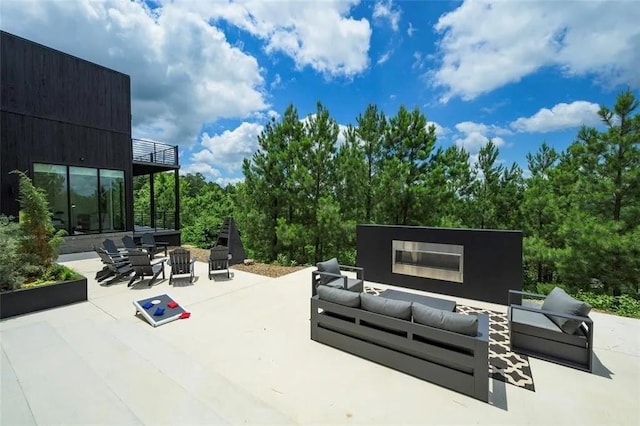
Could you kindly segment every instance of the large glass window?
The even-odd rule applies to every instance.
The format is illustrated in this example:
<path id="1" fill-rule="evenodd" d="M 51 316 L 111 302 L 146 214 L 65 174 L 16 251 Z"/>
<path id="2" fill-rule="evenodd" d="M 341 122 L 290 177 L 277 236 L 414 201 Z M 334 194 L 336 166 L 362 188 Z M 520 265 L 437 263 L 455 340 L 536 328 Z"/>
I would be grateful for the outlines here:
<path id="1" fill-rule="evenodd" d="M 124 171 L 34 163 L 34 185 L 45 191 L 50 207 L 54 226 L 58 229 L 64 229 L 71 235 L 89 233 L 121 231 L 126 230 L 125 186 Z"/>
<path id="2" fill-rule="evenodd" d="M 79 167 L 69 167 L 71 214 L 71 230 L 75 234 L 99 232 L 100 228 L 98 198 L 98 169 Z"/>
<path id="3" fill-rule="evenodd" d="M 65 166 L 42 164 L 34 164 L 34 175 L 33 179 L 34 185 L 44 190 L 47 198 L 52 216 L 52 221 L 55 228 L 60 229 L 68 230 L 69 212 L 67 185 L 67 167 Z"/>
<path id="4" fill-rule="evenodd" d="M 100 204 L 102 231 L 119 231 L 125 229 L 125 206 L 124 201 L 125 197 L 124 186 L 124 171 L 108 170 L 101 169 L 100 172 Z"/>

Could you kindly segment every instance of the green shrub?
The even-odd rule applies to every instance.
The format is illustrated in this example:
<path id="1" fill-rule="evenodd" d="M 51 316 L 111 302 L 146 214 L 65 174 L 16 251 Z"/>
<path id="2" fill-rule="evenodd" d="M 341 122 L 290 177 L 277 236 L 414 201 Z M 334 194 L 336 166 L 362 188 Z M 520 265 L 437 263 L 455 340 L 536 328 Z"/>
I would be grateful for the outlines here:
<path id="1" fill-rule="evenodd" d="M 22 259 L 19 252 L 20 240 L 20 228 L 19 224 L 13 221 L 8 217 L 0 214 L 0 291 L 9 291 L 17 288 L 24 282 L 24 278 L 22 264 Z"/>
<path id="2" fill-rule="evenodd" d="M 20 226 L 22 230 L 21 252 L 25 261 L 25 272 L 30 275 L 38 275 L 44 272 L 53 262 L 57 258 L 64 231 L 56 231 L 52 223 L 48 202 L 43 190 L 34 186 L 29 178 L 25 173 L 16 170 L 11 172 L 19 176 L 19 180 Z"/>
<path id="3" fill-rule="evenodd" d="M 597 294 L 581 290 L 574 296 L 577 298 L 591 305 L 595 309 L 624 316 L 636 318 L 640 318 L 640 302 L 628 294 L 617 297 L 605 294 Z"/>

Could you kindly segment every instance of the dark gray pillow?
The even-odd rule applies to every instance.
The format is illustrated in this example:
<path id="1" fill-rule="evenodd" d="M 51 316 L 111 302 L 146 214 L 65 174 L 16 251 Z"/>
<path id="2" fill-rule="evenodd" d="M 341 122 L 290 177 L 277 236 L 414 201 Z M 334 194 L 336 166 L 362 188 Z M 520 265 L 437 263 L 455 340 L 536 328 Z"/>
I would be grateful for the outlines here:
<path id="1" fill-rule="evenodd" d="M 320 272 L 325 272 L 333 274 L 341 275 L 339 264 L 336 258 L 333 258 L 326 261 L 317 263 L 317 270 Z M 336 280 L 336 277 L 326 276 L 320 275 L 320 284 L 326 285 L 331 281 Z"/>
<path id="2" fill-rule="evenodd" d="M 414 322 L 425 325 L 454 332 L 471 336 L 476 336 L 478 331 L 478 319 L 476 315 L 468 315 L 446 311 L 434 308 L 414 302 L 412 305 L 412 313 Z"/>
<path id="3" fill-rule="evenodd" d="M 383 297 L 371 295 L 366 293 L 361 293 L 360 296 L 362 309 L 391 317 L 407 320 L 411 320 L 411 302 L 389 299 Z"/>
<path id="4" fill-rule="evenodd" d="M 569 295 L 561 288 L 555 287 L 547 296 L 540 309 L 554 312 L 578 316 L 586 317 L 589 313 L 592 307 L 586 303 L 575 299 Z M 583 322 L 575 320 L 549 315 L 546 316 L 557 325 L 564 332 L 568 334 L 574 334 Z"/>
<path id="5" fill-rule="evenodd" d="M 317 288 L 319 299 L 324 300 L 346 306 L 351 307 L 359 308 L 361 303 L 359 293 L 332 287 L 324 285 L 319 285 Z"/>

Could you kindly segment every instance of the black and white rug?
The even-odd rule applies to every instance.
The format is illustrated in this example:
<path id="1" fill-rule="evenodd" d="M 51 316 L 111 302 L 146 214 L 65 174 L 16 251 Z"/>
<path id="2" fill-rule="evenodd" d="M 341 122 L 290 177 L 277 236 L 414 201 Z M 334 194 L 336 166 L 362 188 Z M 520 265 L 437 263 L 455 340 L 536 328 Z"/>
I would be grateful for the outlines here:
<path id="1" fill-rule="evenodd" d="M 507 315 L 503 313 L 462 305 L 457 305 L 457 312 L 466 314 L 473 313 L 485 313 L 489 315 L 490 328 L 489 333 L 489 354 L 490 376 L 495 379 L 503 382 L 535 392 L 534 384 L 528 357 L 524 355 L 514 353 L 510 351 Z M 365 292 L 375 295 L 379 295 L 383 290 L 375 287 L 365 287 Z"/>

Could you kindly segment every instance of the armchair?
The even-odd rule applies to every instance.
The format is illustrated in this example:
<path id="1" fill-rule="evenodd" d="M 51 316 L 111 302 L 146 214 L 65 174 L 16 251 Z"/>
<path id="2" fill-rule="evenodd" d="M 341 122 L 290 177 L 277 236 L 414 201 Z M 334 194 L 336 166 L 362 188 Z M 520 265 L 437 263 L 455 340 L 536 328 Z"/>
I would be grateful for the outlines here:
<path id="1" fill-rule="evenodd" d="M 171 285 L 174 275 L 185 274 L 190 274 L 189 281 L 192 284 L 194 277 L 194 264 L 196 259 L 191 257 L 190 251 L 182 248 L 177 248 L 169 253 L 169 260 L 168 264 L 171 268 L 169 283 Z"/>
<path id="2" fill-rule="evenodd" d="M 511 350 L 517 352 L 571 367 L 591 372 L 593 368 L 593 322 L 588 315 L 591 308 L 588 304 L 574 299 L 559 288 L 555 288 L 548 296 L 532 293 L 510 290 L 508 300 L 508 319 Z M 545 300 L 542 305 L 527 300 L 523 300 L 521 304 L 513 303 L 523 297 Z"/>
<path id="3" fill-rule="evenodd" d="M 135 273 L 129 282 L 127 287 L 130 287 L 138 278 L 142 279 L 146 276 L 150 276 L 152 277 L 149 281 L 148 285 L 151 287 L 161 272 L 162 274 L 162 278 L 165 279 L 164 264 L 166 258 L 152 264 L 147 254 L 139 250 L 133 250 L 128 253 L 128 257 L 132 268 Z"/>
<path id="4" fill-rule="evenodd" d="M 312 271 L 312 297 L 317 295 L 317 285 L 325 285 L 344 289 L 356 292 L 363 292 L 364 272 L 363 268 L 339 264 L 336 257 L 326 261 L 317 263 L 317 270 Z M 352 278 L 342 274 L 342 270 L 348 271 L 356 273 L 356 278 Z"/>
<path id="5" fill-rule="evenodd" d="M 208 271 L 208 277 L 211 281 L 213 274 L 220 273 L 226 273 L 228 279 L 230 278 L 229 263 L 229 249 L 227 246 L 217 245 L 211 248 L 208 264 L 209 264 Z"/>

